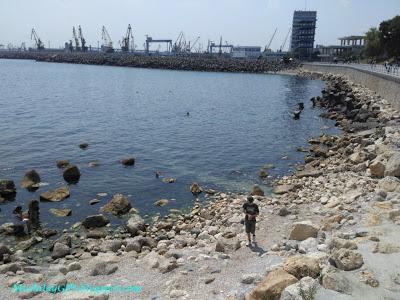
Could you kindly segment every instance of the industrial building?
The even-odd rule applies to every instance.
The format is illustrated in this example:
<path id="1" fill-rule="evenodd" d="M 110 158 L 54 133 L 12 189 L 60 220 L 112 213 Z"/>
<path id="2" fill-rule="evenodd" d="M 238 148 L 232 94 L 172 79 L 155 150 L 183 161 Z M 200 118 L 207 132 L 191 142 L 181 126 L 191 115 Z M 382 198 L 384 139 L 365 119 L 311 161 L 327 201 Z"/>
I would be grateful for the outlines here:
<path id="1" fill-rule="evenodd" d="M 317 45 L 316 49 L 315 49 L 318 54 L 318 60 L 325 62 L 329 62 L 334 61 L 335 58 L 345 58 L 349 56 L 356 55 L 360 54 L 365 45 L 365 36 L 361 35 L 353 35 L 339 38 L 340 42 L 340 45 L 336 45 L 328 46 Z"/>
<path id="2" fill-rule="evenodd" d="M 232 47 L 232 49 L 231 56 L 234 58 L 259 58 L 261 55 L 261 47 L 259 46 L 234 46 L 236 47 Z"/>
<path id="3" fill-rule="evenodd" d="M 294 56 L 300 59 L 310 59 L 312 55 L 314 46 L 315 35 L 315 31 L 317 18 L 317 11 L 295 11 L 293 17 L 292 32 L 292 36 L 291 40 L 290 49 Z"/>

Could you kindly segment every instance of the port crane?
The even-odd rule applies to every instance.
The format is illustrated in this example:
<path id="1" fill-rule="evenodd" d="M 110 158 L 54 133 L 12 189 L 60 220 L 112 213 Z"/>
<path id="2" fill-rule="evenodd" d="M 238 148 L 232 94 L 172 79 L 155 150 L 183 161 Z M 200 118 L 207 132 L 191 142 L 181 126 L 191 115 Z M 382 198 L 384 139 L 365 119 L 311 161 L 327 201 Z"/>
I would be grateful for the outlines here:
<path id="1" fill-rule="evenodd" d="M 43 43 L 37 34 L 34 28 L 32 28 L 31 35 L 31 40 L 34 40 L 35 42 L 36 49 L 40 51 L 40 50 L 44 50 L 44 45 Z"/>
<path id="2" fill-rule="evenodd" d="M 270 50 L 270 47 L 275 36 L 278 28 L 276 28 L 268 44 L 265 48 L 264 52 L 268 52 L 266 51 Z"/>
<path id="3" fill-rule="evenodd" d="M 146 34 L 145 48 L 145 52 L 148 53 L 149 53 L 150 49 L 150 44 L 153 43 L 165 43 L 167 47 L 167 52 L 170 52 L 172 49 L 172 40 L 170 39 L 154 39 L 151 37 L 147 35 Z"/>
<path id="4" fill-rule="evenodd" d="M 124 52 L 129 52 L 130 46 L 130 39 L 132 39 L 132 44 L 134 39 L 131 26 L 129 23 L 128 25 L 127 31 L 125 37 L 123 37 L 122 41 L 120 45 L 121 45 L 121 50 Z M 131 48 L 133 48 L 132 46 Z"/>
<path id="5" fill-rule="evenodd" d="M 102 37 L 103 43 L 101 47 L 101 50 L 104 52 L 109 53 L 113 53 L 114 51 L 113 44 L 111 39 L 104 25 L 102 28 Z"/>
<path id="6" fill-rule="evenodd" d="M 189 52 L 192 52 L 192 50 L 198 42 L 200 40 L 200 36 L 199 36 L 192 42 L 193 43 L 189 42 L 189 46 L 188 48 Z"/>
<path id="7" fill-rule="evenodd" d="M 73 38 L 75 42 L 75 51 L 80 51 L 81 49 L 81 48 L 80 44 L 79 39 L 76 32 L 74 25 L 73 28 Z"/>
<path id="8" fill-rule="evenodd" d="M 178 53 L 183 52 L 183 51 L 185 47 L 186 42 L 183 31 L 181 31 L 178 36 L 173 46 L 172 51 L 176 53 Z"/>
<path id="9" fill-rule="evenodd" d="M 287 40 L 291 31 L 291 28 L 290 28 L 287 34 L 283 43 L 280 48 L 280 52 L 282 52 L 282 51 L 285 47 Z"/>
<path id="10" fill-rule="evenodd" d="M 84 37 L 83 36 L 82 29 L 80 25 L 78 27 L 78 34 L 81 44 L 81 49 L 84 53 L 85 52 L 89 49 L 88 48 L 86 45 L 86 41 Z"/>

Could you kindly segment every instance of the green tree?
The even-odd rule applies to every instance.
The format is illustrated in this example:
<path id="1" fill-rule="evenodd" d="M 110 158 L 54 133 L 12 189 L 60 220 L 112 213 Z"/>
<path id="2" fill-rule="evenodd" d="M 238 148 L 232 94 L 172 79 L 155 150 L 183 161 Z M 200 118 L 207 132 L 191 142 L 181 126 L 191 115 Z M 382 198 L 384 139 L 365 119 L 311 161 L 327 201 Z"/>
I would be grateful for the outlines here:
<path id="1" fill-rule="evenodd" d="M 365 44 L 365 52 L 366 56 L 371 57 L 376 57 L 380 56 L 382 50 L 380 38 L 380 33 L 377 28 L 373 27 L 366 33 Z"/>
<path id="2" fill-rule="evenodd" d="M 400 16 L 397 16 L 381 23 L 379 28 L 380 34 L 380 43 L 383 48 L 386 55 L 393 57 L 400 58 Z"/>

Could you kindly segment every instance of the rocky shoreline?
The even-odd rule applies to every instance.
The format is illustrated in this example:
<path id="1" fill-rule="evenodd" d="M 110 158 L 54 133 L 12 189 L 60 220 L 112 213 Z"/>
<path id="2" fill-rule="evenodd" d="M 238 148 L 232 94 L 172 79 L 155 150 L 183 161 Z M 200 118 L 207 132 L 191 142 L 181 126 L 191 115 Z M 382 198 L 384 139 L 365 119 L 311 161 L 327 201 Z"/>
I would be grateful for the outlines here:
<path id="1" fill-rule="evenodd" d="M 398 230 L 400 223 L 400 154 L 398 142 L 400 137 L 400 115 L 380 96 L 339 76 L 300 72 L 299 76 L 321 78 L 328 84 L 322 95 L 311 99 L 314 105 L 327 108 L 323 116 L 335 120 L 344 132 L 339 136 L 322 136 L 309 140 L 310 147 L 303 166 L 299 167 L 296 174 L 284 177 L 277 181 L 273 195 L 266 195 L 256 186 L 252 192 L 260 209 L 260 220 L 257 226 L 257 245 L 247 248 L 241 220 L 243 216 L 241 208 L 247 196 L 209 191 L 209 203 L 195 205 L 189 214 L 173 213 L 148 225 L 130 206 L 123 196 L 115 196 L 105 211 L 131 215 L 125 226 L 113 231 L 107 226 L 108 220 L 105 215 L 90 216 L 81 223 L 76 224 L 53 243 L 50 256 L 45 257 L 43 263 L 26 256 L 23 250 L 10 249 L 5 245 L 0 245 L 0 287 L 4 299 L 27 298 L 44 299 L 131 299 L 135 296 L 141 299 L 307 299 L 383 299 L 398 299 L 400 295 L 400 235 Z M 34 282 L 64 287 L 68 284 L 117 285 L 137 284 L 143 288 L 141 294 L 79 292 L 75 291 L 61 292 L 56 295 L 44 292 L 13 293 L 12 286 L 17 283 L 29 284 Z M 33 235 L 31 243 L 42 243 L 41 237 Z"/>
<path id="2" fill-rule="evenodd" d="M 225 58 L 221 58 L 210 56 L 156 56 L 132 55 L 121 53 L 108 54 L 106 53 L 80 53 L 52 52 L 43 52 L 27 51 L 23 52 L 15 51 L 0 51 L 0 59 L 27 59 L 45 62 L 80 64 L 116 66 L 143 68 L 196 71 L 219 72 L 269 73 L 275 73 L 281 71 L 294 69 L 300 65 L 297 61 L 279 62 L 269 62 L 263 59 L 253 60 L 245 60 Z"/>

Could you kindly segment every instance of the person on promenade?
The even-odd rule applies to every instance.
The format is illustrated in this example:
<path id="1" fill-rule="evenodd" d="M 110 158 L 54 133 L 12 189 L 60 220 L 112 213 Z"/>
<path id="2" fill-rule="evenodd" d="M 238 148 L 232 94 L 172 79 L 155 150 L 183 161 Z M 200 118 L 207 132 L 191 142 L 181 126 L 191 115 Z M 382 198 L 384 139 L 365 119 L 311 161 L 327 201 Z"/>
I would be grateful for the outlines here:
<path id="1" fill-rule="evenodd" d="M 259 210 L 258 205 L 254 204 L 254 199 L 251 195 L 247 197 L 247 202 L 243 204 L 243 210 L 245 214 L 244 225 L 245 223 L 245 230 L 247 234 L 248 241 L 247 246 L 251 246 L 251 240 L 255 245 L 256 241 L 255 238 L 256 218 L 259 214 Z M 250 233 L 251 235 L 252 233 L 252 241 L 251 238 Z"/>

